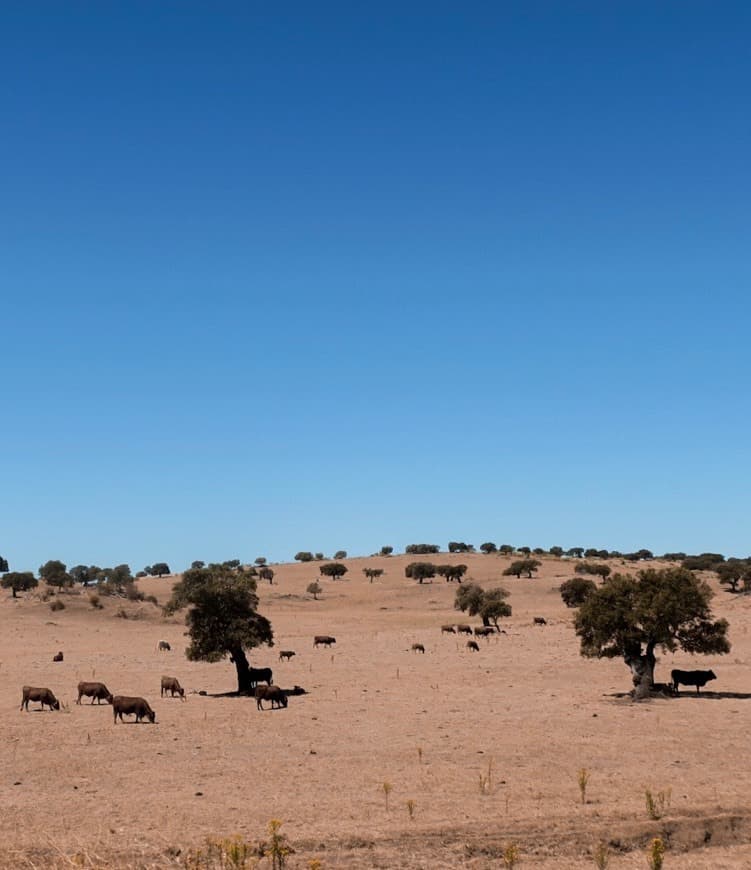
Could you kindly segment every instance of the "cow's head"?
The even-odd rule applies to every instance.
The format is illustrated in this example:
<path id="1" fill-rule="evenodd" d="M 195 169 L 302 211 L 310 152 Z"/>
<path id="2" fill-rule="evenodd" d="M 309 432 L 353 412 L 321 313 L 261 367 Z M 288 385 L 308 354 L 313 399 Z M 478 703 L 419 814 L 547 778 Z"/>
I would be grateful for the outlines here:
<path id="1" fill-rule="evenodd" d="M 108 693 L 105 699 L 107 703 L 112 704 L 113 704 L 113 695 L 110 693 Z"/>
<path id="2" fill-rule="evenodd" d="M 60 708 L 60 702 L 56 699 L 53 697 L 51 704 L 52 709 L 57 710 L 61 709 Z"/>
<path id="3" fill-rule="evenodd" d="M 715 680 L 716 676 L 712 670 L 710 670 L 707 675 L 707 679 L 710 680 Z"/>
<path id="4" fill-rule="evenodd" d="M 149 720 L 152 724 L 155 723 L 156 713 L 152 710 L 147 711 L 147 716 Z"/>

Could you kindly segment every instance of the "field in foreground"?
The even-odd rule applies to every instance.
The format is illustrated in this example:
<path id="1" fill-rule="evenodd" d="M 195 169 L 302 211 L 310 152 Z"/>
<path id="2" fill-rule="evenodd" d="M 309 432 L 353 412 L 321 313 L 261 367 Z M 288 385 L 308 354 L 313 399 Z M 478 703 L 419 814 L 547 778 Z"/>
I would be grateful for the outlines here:
<path id="1" fill-rule="evenodd" d="M 306 689 L 285 710 L 258 712 L 252 699 L 198 695 L 235 689 L 233 665 L 191 663 L 185 659 L 182 615 L 165 620 L 154 606 L 104 599 L 104 610 L 92 610 L 85 595 L 63 594 L 66 609 L 54 613 L 36 596 L 0 599 L 0 723 L 4 744 L 0 765 L 0 866 L 75 866 L 176 866 L 209 835 L 265 839 L 268 820 L 279 818 L 294 850 L 289 866 L 306 868 L 313 857 L 327 867 L 368 868 L 502 867 L 505 847 L 517 844 L 520 868 L 593 868 L 592 848 L 609 842 L 611 869 L 646 867 L 646 843 L 658 834 L 670 842 L 665 868 L 746 868 L 751 858 L 751 771 L 745 763 L 746 721 L 751 711 L 751 598 L 718 591 L 713 609 L 730 621 L 731 655 L 696 659 L 681 653 L 660 660 L 656 679 L 667 679 L 671 668 L 712 668 L 719 678 L 705 694 L 637 704 L 617 695 L 630 687 L 629 673 L 620 661 L 591 661 L 580 658 L 571 617 L 555 588 L 573 573 L 573 562 L 546 558 L 536 579 L 502 578 L 514 610 L 503 635 L 482 644 L 479 654 L 467 651 L 464 639 L 440 633 L 442 622 L 479 622 L 452 610 L 456 586 L 440 580 L 420 586 L 403 577 L 407 557 L 348 559 L 349 573 L 341 582 L 322 579 L 323 595 L 315 602 L 304 591 L 317 572 L 316 564 L 275 566 L 274 586 L 259 585 L 262 612 L 272 620 L 277 644 L 253 652 L 254 666 L 271 665 L 277 685 Z M 75 706 L 75 686 L 80 679 L 103 680 L 115 693 L 144 695 L 156 711 L 158 725 L 113 724 L 111 706 Z M 507 560 L 496 556 L 442 554 L 433 561 L 468 563 L 470 576 L 487 587 L 499 584 Z M 62 712 L 19 712 L 22 685 L 49 686 L 66 705 Z M 186 702 L 158 697 L 161 674 L 177 675 L 188 693 Z M 645 790 L 665 796 L 664 816 L 651 821 L 645 809 Z M 166 601 L 174 577 L 141 582 L 142 590 Z M 336 647 L 313 649 L 313 634 L 335 634 Z M 370 585 L 360 571 L 365 566 L 386 568 L 385 576 Z M 590 772 L 586 803 L 582 803 L 577 778 L 582 767 Z M 279 648 L 297 651 L 290 663 L 277 661 Z M 172 653 L 156 652 L 159 639 L 170 641 Z M 414 642 L 425 644 L 425 656 L 409 651 Z M 545 616 L 548 626 L 532 626 L 533 616 Z M 58 649 L 65 651 L 64 663 L 51 662 Z M 118 618 L 122 606 L 133 618 Z"/>

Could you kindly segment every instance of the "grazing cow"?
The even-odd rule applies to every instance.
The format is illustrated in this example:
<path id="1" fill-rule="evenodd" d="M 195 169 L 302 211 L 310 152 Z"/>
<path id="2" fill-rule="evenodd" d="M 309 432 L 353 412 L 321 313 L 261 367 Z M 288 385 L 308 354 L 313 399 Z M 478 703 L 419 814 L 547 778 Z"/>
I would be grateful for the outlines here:
<path id="1" fill-rule="evenodd" d="M 173 698 L 177 693 L 183 701 L 185 698 L 185 690 L 180 684 L 177 678 L 168 676 L 161 676 L 161 697 L 164 697 L 166 692 L 170 692 Z"/>
<path id="2" fill-rule="evenodd" d="M 314 636 L 314 647 L 321 645 L 325 645 L 328 647 L 336 643 L 336 639 L 331 636 Z"/>
<path id="3" fill-rule="evenodd" d="M 695 686 L 698 695 L 700 691 L 700 687 L 704 687 L 708 681 L 715 680 L 716 676 L 712 670 L 700 670 L 686 671 L 675 669 L 671 671 L 673 690 L 678 695 L 679 684 L 691 686 Z"/>
<path id="4" fill-rule="evenodd" d="M 40 702 L 43 711 L 45 704 L 49 706 L 51 710 L 60 710 L 60 704 L 50 689 L 45 688 L 22 686 L 22 696 L 21 711 L 25 708 L 28 713 L 28 706 L 30 701 Z"/>
<path id="5" fill-rule="evenodd" d="M 419 643 L 413 643 L 410 649 L 414 652 L 419 652 L 424 654 L 425 652 L 425 648 L 423 644 Z"/>
<path id="6" fill-rule="evenodd" d="M 547 620 L 543 617 L 539 617 L 539 616 L 533 618 L 533 624 L 536 625 L 547 625 Z"/>
<path id="7" fill-rule="evenodd" d="M 64 659 L 63 653 L 64 652 L 60 651 L 58 653 L 54 655 L 52 661 L 55 662 L 62 662 Z"/>
<path id="8" fill-rule="evenodd" d="M 472 640 L 468 640 L 466 644 L 467 649 L 471 651 L 479 652 L 479 646 L 476 641 Z"/>
<path id="9" fill-rule="evenodd" d="M 168 641 L 160 640 L 157 647 L 158 651 L 171 651 L 171 647 Z"/>
<path id="10" fill-rule="evenodd" d="M 441 632 L 444 633 L 456 633 L 456 631 L 453 625 L 442 625 L 441 628 Z"/>
<path id="11" fill-rule="evenodd" d="M 78 696 L 76 703 L 80 705 L 82 696 L 92 697 L 91 704 L 93 705 L 95 698 L 98 705 L 103 700 L 110 704 L 113 702 L 113 696 L 104 684 L 100 682 L 92 682 L 80 681 L 77 686 Z"/>
<path id="12" fill-rule="evenodd" d="M 461 625 L 457 625 L 457 629 L 458 633 L 472 634 L 472 627 L 468 625 L 464 624 L 459 624 Z"/>
<path id="13" fill-rule="evenodd" d="M 490 626 L 482 626 L 480 627 L 475 627 L 474 632 L 475 636 L 483 637 L 487 637 L 495 633 L 495 629 Z"/>
<path id="14" fill-rule="evenodd" d="M 142 718 L 148 718 L 151 723 L 155 723 L 155 713 L 146 700 L 140 697 L 116 696 L 113 699 L 113 707 L 114 721 L 116 724 L 118 716 L 123 723 L 123 714 L 129 715 L 134 714 L 136 717 L 136 723 L 139 723 Z"/>
<path id="15" fill-rule="evenodd" d="M 287 708 L 288 702 L 286 694 L 279 686 L 272 685 L 266 686 L 256 686 L 255 695 L 257 702 L 257 709 L 263 710 L 262 700 L 266 700 L 271 702 L 271 709 L 283 707 Z"/>
<path id="16" fill-rule="evenodd" d="M 295 651 L 287 650 L 281 650 L 279 654 L 279 660 L 285 660 L 283 659 L 290 660 L 296 654 Z"/>
<path id="17" fill-rule="evenodd" d="M 273 677 L 271 668 L 257 668 L 249 667 L 249 680 L 251 688 L 255 688 L 259 682 L 266 682 L 269 687 L 272 683 L 272 679 Z"/>

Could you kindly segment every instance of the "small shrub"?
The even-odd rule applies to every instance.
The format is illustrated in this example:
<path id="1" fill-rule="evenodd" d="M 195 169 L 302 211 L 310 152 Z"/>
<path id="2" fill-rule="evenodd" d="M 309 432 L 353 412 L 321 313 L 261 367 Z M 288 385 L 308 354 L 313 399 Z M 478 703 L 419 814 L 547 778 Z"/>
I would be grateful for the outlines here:
<path id="1" fill-rule="evenodd" d="M 392 785 L 389 781 L 384 781 L 381 787 L 385 797 L 385 802 L 386 810 L 389 811 L 389 796 L 392 790 Z"/>
<path id="2" fill-rule="evenodd" d="M 56 599 L 49 603 L 50 610 L 54 612 L 64 610 L 66 606 L 64 602 L 60 599 Z"/>
<path id="3" fill-rule="evenodd" d="M 103 607 L 98 593 L 91 593 L 88 598 L 89 603 L 93 609 L 102 609 Z"/>
<path id="4" fill-rule="evenodd" d="M 145 597 L 144 593 L 139 590 L 134 583 L 126 583 L 123 588 L 126 598 L 130 601 L 143 601 Z"/>
<path id="5" fill-rule="evenodd" d="M 409 799 L 405 802 L 410 820 L 414 819 L 415 806 L 416 806 L 414 799 Z"/>
<path id="6" fill-rule="evenodd" d="M 659 870 L 663 867 L 664 857 L 666 849 L 664 841 L 660 837 L 656 837 L 651 840 L 647 856 L 648 863 L 650 870 Z"/>
<path id="7" fill-rule="evenodd" d="M 144 599 L 145 601 L 150 603 L 154 605 L 155 606 L 159 606 L 158 600 L 157 600 L 156 596 L 152 595 L 147 595 Z"/>
<path id="8" fill-rule="evenodd" d="M 645 800 L 648 817 L 653 820 L 659 820 L 664 814 L 667 808 L 669 808 L 671 800 L 671 789 L 661 790 L 654 795 L 649 788 L 645 788 Z"/>
<path id="9" fill-rule="evenodd" d="M 503 859 L 504 867 L 511 868 L 515 867 L 520 857 L 520 851 L 518 846 L 514 843 L 510 843 L 505 846 L 503 853 Z"/>
<path id="10" fill-rule="evenodd" d="M 288 856 L 293 851 L 288 843 L 288 839 L 285 834 L 280 833 L 282 822 L 277 819 L 272 819 L 268 826 L 270 838 L 269 842 L 264 850 L 264 857 L 271 857 L 271 864 L 272 870 L 283 870 Z"/>
<path id="11" fill-rule="evenodd" d="M 116 615 L 119 618 L 125 619 L 129 619 L 130 617 L 129 613 L 123 608 L 122 607 L 117 610 Z"/>
<path id="12" fill-rule="evenodd" d="M 259 848 L 245 841 L 238 835 L 234 837 L 220 838 L 207 837 L 203 847 L 189 850 L 184 860 L 184 865 L 187 870 L 249 870 L 258 865 Z"/>
<path id="13" fill-rule="evenodd" d="M 609 862 L 609 852 L 607 844 L 601 841 L 594 849 L 593 856 L 594 863 L 597 870 L 607 870 Z"/>
<path id="14" fill-rule="evenodd" d="M 589 771 L 585 768 L 580 768 L 578 775 L 578 784 L 580 792 L 582 805 L 586 803 L 586 789 L 590 776 Z"/>
<path id="15" fill-rule="evenodd" d="M 487 795 L 491 793 L 492 789 L 492 759 L 489 759 L 487 770 L 485 773 L 480 772 L 479 777 L 479 790 L 481 795 Z"/>

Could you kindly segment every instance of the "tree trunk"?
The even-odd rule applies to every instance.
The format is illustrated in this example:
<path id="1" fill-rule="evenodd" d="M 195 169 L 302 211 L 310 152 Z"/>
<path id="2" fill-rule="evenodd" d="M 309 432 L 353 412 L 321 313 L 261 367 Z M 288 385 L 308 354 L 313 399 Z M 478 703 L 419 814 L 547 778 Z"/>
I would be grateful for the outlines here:
<path id="1" fill-rule="evenodd" d="M 238 689 L 238 693 L 243 694 L 253 694 L 255 690 L 251 687 L 250 672 L 250 665 L 243 649 L 239 648 L 231 651 L 231 660 L 235 665 L 237 673 Z"/>
<path id="2" fill-rule="evenodd" d="M 654 643 L 648 643 L 646 653 L 637 655 L 625 656 L 624 660 L 627 666 L 631 669 L 634 687 L 646 684 L 651 688 L 654 682 L 654 671 L 656 663 L 656 659 L 654 653 Z"/>
<path id="3" fill-rule="evenodd" d="M 17 598 L 17 590 L 15 586 L 12 586 L 12 596 L 13 598 Z"/>

